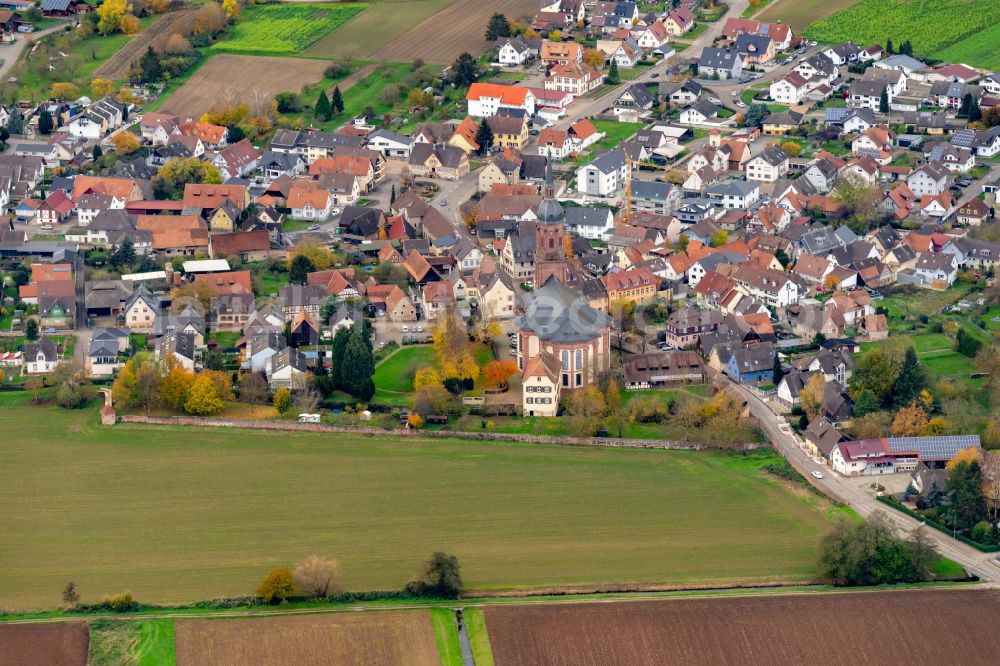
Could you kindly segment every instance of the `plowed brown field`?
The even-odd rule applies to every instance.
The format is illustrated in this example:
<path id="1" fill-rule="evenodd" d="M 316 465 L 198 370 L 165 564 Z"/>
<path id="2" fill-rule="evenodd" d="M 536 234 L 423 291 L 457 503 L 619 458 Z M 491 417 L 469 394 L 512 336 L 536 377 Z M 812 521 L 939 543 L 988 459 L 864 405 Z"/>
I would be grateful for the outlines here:
<path id="1" fill-rule="evenodd" d="M 221 54 L 213 56 L 171 95 L 160 110 L 188 117 L 196 118 L 222 100 L 246 102 L 256 90 L 268 99 L 283 91 L 298 91 L 306 84 L 313 84 L 322 79 L 324 70 L 330 62 L 308 59 Z"/>
<path id="2" fill-rule="evenodd" d="M 83 622 L 19 625 L 0 624 L 0 666 L 86 666 L 89 643 L 89 626 Z"/>
<path id="3" fill-rule="evenodd" d="M 401 664 L 416 666 L 437 666 L 440 662 L 429 613 L 425 611 L 380 611 L 373 612 L 230 620 L 204 620 L 180 621 L 176 623 L 176 662 L 178 666 L 244 666 L 286 664 L 302 666 L 335 664 L 339 666 L 395 666 Z"/>
<path id="4" fill-rule="evenodd" d="M 527 665 L 535 666 L 690 665 L 758 664 L 808 666 L 814 665 L 959 664 L 965 666 L 994 665 L 1000 662 L 1000 592 L 989 590 L 939 590 L 783 595 L 737 598 L 689 599 L 621 603 L 535 606 L 493 606 L 484 611 L 496 666 Z"/>
<path id="5" fill-rule="evenodd" d="M 464 51 L 477 56 L 485 52 L 488 46 L 484 34 L 490 16 L 497 11 L 513 18 L 521 18 L 537 13 L 539 0 L 459 0 L 427 18 L 397 38 L 373 55 L 375 59 L 407 62 L 419 58 L 428 63 L 439 64 L 450 64 Z"/>

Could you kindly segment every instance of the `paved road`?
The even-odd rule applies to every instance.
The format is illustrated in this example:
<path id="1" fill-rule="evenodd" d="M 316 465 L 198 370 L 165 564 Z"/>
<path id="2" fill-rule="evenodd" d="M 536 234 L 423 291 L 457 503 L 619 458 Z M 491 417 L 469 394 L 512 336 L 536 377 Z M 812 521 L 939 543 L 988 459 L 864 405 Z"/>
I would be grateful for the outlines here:
<path id="1" fill-rule="evenodd" d="M 566 117 L 554 126 L 560 128 L 568 127 L 581 118 L 594 116 L 602 112 L 622 92 L 634 83 L 653 81 L 652 74 L 662 75 L 676 59 L 699 56 L 703 48 L 711 45 L 716 37 L 720 34 L 727 18 L 739 17 L 748 5 L 748 0 L 736 0 L 731 3 L 727 12 L 715 22 L 709 23 L 706 31 L 690 42 L 690 46 L 672 57 L 665 59 L 634 80 L 624 82 L 596 98 L 578 98 L 571 106 Z"/>
<path id="2" fill-rule="evenodd" d="M 847 504 L 861 516 L 866 517 L 879 510 L 902 532 L 909 532 L 923 523 L 875 501 L 874 492 L 856 485 L 856 478 L 852 482 L 813 460 L 799 445 L 793 435 L 782 431 L 779 426 L 786 421 L 774 412 L 759 396 L 744 387 L 737 385 L 748 401 L 751 414 L 757 418 L 770 441 L 786 460 L 816 487 L 830 496 Z M 967 571 L 985 581 L 1000 582 L 1000 567 L 993 563 L 993 558 L 949 537 L 933 528 L 922 527 L 941 554 L 961 564 Z M 823 472 L 823 479 L 814 479 L 811 475 L 812 470 Z"/>
<path id="3" fill-rule="evenodd" d="M 58 31 L 62 31 L 70 22 L 66 21 L 47 29 L 31 33 L 17 33 L 17 40 L 12 44 L 8 44 L 0 46 L 0 56 L 3 60 L 3 64 L 0 67 L 0 81 L 5 81 L 8 73 L 18 60 L 26 45 L 29 38 L 36 42 L 42 37 Z"/>

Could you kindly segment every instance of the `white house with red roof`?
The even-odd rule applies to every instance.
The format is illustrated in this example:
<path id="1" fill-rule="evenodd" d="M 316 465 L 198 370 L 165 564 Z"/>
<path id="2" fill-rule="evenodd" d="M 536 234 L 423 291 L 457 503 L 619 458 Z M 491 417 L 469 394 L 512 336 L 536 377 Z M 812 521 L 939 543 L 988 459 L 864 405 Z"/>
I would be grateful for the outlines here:
<path id="1" fill-rule="evenodd" d="M 468 115 L 476 117 L 491 117 L 503 108 L 523 110 L 529 116 L 535 114 L 535 97 L 529 88 L 477 82 L 471 85 L 466 96 L 468 104 Z"/>

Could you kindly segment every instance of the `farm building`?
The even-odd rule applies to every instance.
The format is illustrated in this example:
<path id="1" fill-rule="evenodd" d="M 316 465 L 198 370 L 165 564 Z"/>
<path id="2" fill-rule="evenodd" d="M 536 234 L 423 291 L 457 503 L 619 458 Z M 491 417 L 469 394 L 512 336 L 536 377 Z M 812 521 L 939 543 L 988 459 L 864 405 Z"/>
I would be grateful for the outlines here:
<path id="1" fill-rule="evenodd" d="M 875 475 L 914 471 L 920 462 L 931 468 L 942 468 L 963 448 L 981 448 L 979 435 L 962 435 L 958 436 L 902 437 L 842 442 L 833 448 L 830 455 L 830 461 L 834 470 L 846 476 Z"/>

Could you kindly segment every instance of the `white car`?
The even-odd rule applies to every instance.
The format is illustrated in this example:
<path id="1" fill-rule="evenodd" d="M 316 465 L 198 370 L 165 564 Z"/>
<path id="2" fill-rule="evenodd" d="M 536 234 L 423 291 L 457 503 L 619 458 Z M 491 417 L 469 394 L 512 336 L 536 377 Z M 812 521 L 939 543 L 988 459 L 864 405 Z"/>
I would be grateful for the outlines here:
<path id="1" fill-rule="evenodd" d="M 330 215 L 333 216 L 340 215 L 341 213 L 341 209 L 337 208 L 333 208 L 332 210 L 331 208 Z"/>
<path id="2" fill-rule="evenodd" d="M 732 97 L 736 97 L 738 95 L 738 91 L 737 90 L 733 90 L 730 94 Z"/>
<path id="3" fill-rule="evenodd" d="M 809 44 L 810 47 L 815 47 L 818 45 L 817 41 L 810 41 Z"/>
<path id="4" fill-rule="evenodd" d="M 740 100 L 739 100 L 735 103 L 737 107 L 741 108 L 745 108 L 747 105 L 743 102 Z"/>
<path id="5" fill-rule="evenodd" d="M 402 328 L 402 332 L 404 333 L 408 333 L 409 331 L 409 326 L 403 326 Z"/>
<path id="6" fill-rule="evenodd" d="M 811 474 L 814 478 L 818 479 L 822 479 L 825 477 L 824 476 L 821 472 L 817 471 L 812 471 Z"/>
<path id="7" fill-rule="evenodd" d="M 415 332 L 424 332 L 424 327 L 422 326 L 417 326 L 415 330 L 417 331 Z"/>

